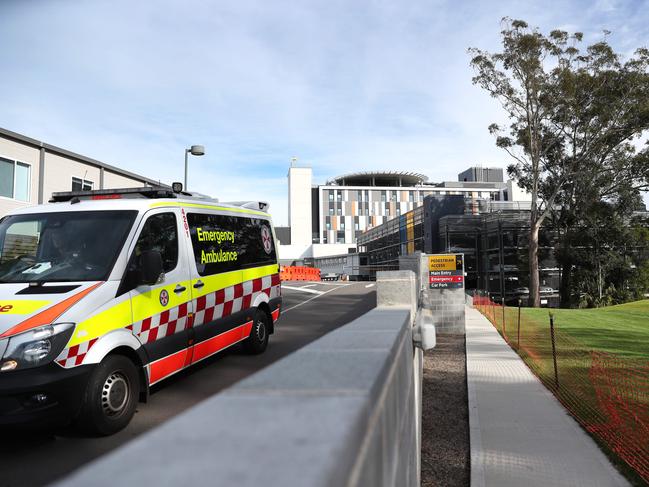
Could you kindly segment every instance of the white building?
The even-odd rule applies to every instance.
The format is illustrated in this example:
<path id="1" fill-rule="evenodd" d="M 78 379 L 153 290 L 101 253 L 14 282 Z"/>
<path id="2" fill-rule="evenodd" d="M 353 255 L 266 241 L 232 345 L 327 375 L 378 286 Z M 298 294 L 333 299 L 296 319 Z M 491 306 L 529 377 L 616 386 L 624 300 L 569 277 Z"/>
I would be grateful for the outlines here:
<path id="1" fill-rule="evenodd" d="M 289 198 L 289 228 L 277 228 L 280 244 L 280 258 L 285 261 L 345 254 L 355 250 L 357 236 L 369 229 L 382 224 L 421 205 L 427 195 L 464 195 L 468 200 L 489 199 L 502 201 L 525 200 L 527 194 L 510 181 L 504 182 L 502 168 L 471 168 L 459 174 L 458 181 L 451 182 L 431 183 L 426 175 L 403 171 L 359 172 L 336 177 L 320 185 L 312 185 L 312 168 L 290 166 L 288 176 Z"/>
<path id="2" fill-rule="evenodd" d="M 101 162 L 37 140 L 0 128 L 0 217 L 19 207 L 30 206 L 47 202 L 53 192 L 87 189 L 105 189 L 123 187 L 135 187 L 159 184 L 155 181 L 117 168 Z"/>

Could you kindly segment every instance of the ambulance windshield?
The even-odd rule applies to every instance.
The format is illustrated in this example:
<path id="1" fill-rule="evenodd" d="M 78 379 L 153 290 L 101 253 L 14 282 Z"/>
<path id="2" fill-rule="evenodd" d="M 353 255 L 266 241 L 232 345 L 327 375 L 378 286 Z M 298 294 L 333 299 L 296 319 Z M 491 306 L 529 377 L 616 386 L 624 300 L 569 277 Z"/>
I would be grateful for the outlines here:
<path id="1" fill-rule="evenodd" d="M 84 211 L 17 215 L 9 216 L 0 221 L 0 282 L 22 283 L 35 282 L 85 281 L 95 281 L 104 280 L 108 277 L 137 214 L 137 211 Z"/>

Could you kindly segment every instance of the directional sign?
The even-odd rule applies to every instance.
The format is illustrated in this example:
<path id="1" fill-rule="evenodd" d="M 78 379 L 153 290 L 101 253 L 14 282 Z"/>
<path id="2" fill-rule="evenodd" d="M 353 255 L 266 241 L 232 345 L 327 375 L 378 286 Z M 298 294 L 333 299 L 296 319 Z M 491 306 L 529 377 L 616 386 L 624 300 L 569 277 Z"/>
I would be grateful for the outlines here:
<path id="1" fill-rule="evenodd" d="M 429 256 L 429 271 L 436 271 L 449 270 L 453 271 L 458 270 L 463 270 L 463 256 L 455 254 L 440 254 L 438 255 L 433 255 Z"/>
<path id="2" fill-rule="evenodd" d="M 456 254 L 441 254 L 429 256 L 429 284 L 431 289 L 455 289 L 464 287 L 464 279 L 463 256 Z"/>
<path id="3" fill-rule="evenodd" d="M 431 283 L 460 283 L 464 280 L 463 276 L 455 275 L 457 276 L 430 276 L 429 281 Z"/>

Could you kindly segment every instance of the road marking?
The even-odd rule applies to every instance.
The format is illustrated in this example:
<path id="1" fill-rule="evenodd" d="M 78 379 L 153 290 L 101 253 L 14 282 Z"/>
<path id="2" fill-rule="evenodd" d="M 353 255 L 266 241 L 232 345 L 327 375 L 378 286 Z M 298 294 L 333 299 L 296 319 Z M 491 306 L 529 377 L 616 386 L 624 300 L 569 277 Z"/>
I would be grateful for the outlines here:
<path id="1" fill-rule="evenodd" d="M 315 294 L 319 295 L 324 294 L 324 291 L 320 291 L 312 289 L 309 289 L 305 287 L 296 287 L 292 286 L 282 285 L 282 289 L 286 289 L 290 290 L 299 291 L 307 293 Z"/>
<path id="2" fill-rule="evenodd" d="M 284 314 L 289 311 L 294 309 L 307 303 L 324 295 L 334 291 L 338 289 L 335 287 L 331 289 L 321 293 L 312 297 L 307 300 L 297 304 L 289 308 L 282 310 L 281 314 Z M 286 286 L 281 286 L 284 287 Z"/>
<path id="3" fill-rule="evenodd" d="M 370 288 L 376 285 L 374 284 L 376 283 L 372 283 L 367 285 L 366 284 L 365 288 Z"/>

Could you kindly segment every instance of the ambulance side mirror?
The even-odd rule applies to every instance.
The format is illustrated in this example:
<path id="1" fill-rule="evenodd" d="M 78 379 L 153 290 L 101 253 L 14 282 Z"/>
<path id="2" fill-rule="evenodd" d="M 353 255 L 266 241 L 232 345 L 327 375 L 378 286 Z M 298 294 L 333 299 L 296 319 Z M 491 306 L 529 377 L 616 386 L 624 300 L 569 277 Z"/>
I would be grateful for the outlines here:
<path id="1" fill-rule="evenodd" d="M 161 253 L 156 250 L 149 250 L 142 252 L 140 258 L 140 284 L 152 285 L 156 284 L 163 272 L 163 263 Z"/>

